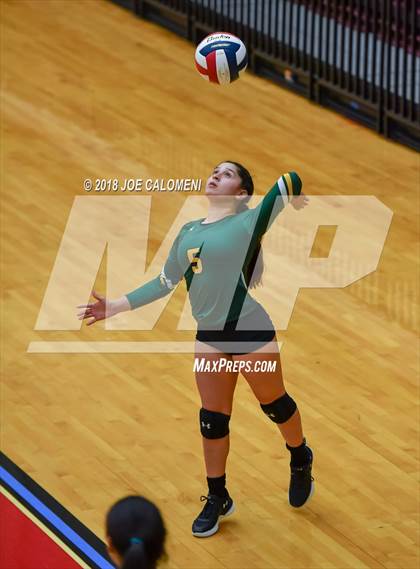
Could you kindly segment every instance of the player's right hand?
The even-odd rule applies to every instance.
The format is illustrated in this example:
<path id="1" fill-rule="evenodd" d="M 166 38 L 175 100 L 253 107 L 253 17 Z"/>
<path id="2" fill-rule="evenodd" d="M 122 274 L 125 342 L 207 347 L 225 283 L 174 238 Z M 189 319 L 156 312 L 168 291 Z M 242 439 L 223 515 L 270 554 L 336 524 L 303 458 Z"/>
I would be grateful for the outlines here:
<path id="1" fill-rule="evenodd" d="M 88 319 L 87 325 L 90 326 L 96 322 L 104 319 L 111 314 L 106 311 L 107 305 L 106 298 L 92 290 L 92 296 L 98 301 L 96 302 L 83 305 L 80 305 L 76 308 L 85 309 L 77 315 L 79 320 Z"/>

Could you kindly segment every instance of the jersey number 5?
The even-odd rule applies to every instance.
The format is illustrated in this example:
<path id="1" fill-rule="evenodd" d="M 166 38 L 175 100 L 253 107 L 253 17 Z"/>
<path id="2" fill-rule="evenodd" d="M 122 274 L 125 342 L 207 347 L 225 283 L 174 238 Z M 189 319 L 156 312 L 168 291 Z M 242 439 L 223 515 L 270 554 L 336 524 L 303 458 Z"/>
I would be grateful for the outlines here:
<path id="1" fill-rule="evenodd" d="M 199 253 L 199 248 L 192 248 L 188 250 L 187 251 L 188 258 L 191 264 L 191 267 L 193 272 L 198 274 L 202 272 L 202 265 L 201 260 L 197 255 L 198 251 Z"/>

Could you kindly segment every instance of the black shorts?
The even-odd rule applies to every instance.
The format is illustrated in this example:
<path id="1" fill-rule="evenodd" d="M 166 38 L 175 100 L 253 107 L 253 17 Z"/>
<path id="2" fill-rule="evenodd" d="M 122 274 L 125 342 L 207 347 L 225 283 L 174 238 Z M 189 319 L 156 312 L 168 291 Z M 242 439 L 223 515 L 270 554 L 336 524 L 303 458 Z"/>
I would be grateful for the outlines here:
<path id="1" fill-rule="evenodd" d="M 262 306 L 258 306 L 253 312 L 246 316 L 240 318 L 239 323 L 240 330 L 235 330 L 239 321 L 230 322 L 226 323 L 224 329 L 216 330 L 197 329 L 196 339 L 216 348 L 226 354 L 231 355 L 241 355 L 253 352 L 260 348 L 275 338 L 275 328 L 269 316 Z"/>

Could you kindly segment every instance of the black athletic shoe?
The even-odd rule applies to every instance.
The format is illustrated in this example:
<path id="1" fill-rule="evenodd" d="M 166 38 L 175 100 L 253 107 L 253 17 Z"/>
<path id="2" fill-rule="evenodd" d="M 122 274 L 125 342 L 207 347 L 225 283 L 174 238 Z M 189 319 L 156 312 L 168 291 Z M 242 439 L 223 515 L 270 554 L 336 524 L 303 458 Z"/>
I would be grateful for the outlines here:
<path id="1" fill-rule="evenodd" d="M 310 459 L 308 463 L 301 467 L 296 467 L 291 465 L 291 476 L 289 490 L 289 504 L 297 509 L 305 504 L 313 493 L 314 489 L 314 479 L 311 474 L 313 459 L 313 454 L 311 449 L 307 447 L 309 453 Z"/>
<path id="2" fill-rule="evenodd" d="M 230 497 L 222 498 L 212 494 L 207 495 L 209 496 L 201 496 L 200 501 L 207 501 L 199 516 L 194 521 L 192 527 L 192 532 L 195 537 L 209 537 L 218 531 L 219 527 L 219 518 L 231 515 L 235 509 L 234 503 Z"/>

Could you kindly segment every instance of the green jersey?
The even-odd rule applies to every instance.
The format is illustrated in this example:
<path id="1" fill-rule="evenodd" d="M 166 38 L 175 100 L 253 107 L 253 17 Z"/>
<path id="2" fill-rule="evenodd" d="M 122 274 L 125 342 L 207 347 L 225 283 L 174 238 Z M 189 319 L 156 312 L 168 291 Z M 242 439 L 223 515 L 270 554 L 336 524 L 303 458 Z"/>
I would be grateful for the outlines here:
<path id="1" fill-rule="evenodd" d="M 259 249 L 262 237 L 276 217 L 289 201 L 289 196 L 300 195 L 302 183 L 297 173 L 291 172 L 281 176 L 257 207 L 233 214 L 211 223 L 203 223 L 203 219 L 192 221 L 182 227 L 175 240 L 160 275 L 126 295 L 132 309 L 145 305 L 170 293 L 181 279 L 185 278 L 193 315 L 200 329 L 223 329 L 225 323 L 234 321 L 253 312 L 259 305 L 248 293 L 248 283 L 245 276 Z"/>

